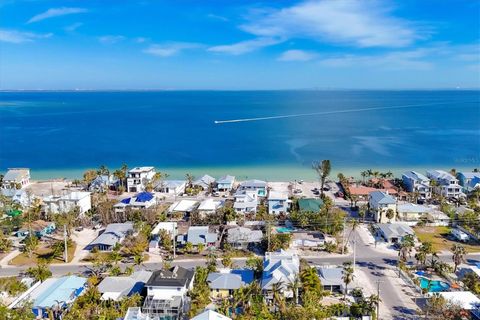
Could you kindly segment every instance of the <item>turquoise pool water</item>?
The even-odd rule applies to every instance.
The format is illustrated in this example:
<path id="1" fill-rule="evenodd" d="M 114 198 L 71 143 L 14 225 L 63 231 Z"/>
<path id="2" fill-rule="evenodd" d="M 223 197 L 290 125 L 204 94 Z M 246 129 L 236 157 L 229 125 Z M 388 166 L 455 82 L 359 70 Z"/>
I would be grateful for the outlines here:
<path id="1" fill-rule="evenodd" d="M 448 290 L 451 286 L 447 283 L 442 281 L 434 280 L 430 280 L 426 278 L 420 277 L 420 287 L 423 289 L 428 288 L 429 293 L 430 292 L 439 292 Z"/>
<path id="2" fill-rule="evenodd" d="M 293 228 L 285 227 L 278 227 L 276 228 L 277 232 L 282 233 L 289 233 L 295 230 Z"/>

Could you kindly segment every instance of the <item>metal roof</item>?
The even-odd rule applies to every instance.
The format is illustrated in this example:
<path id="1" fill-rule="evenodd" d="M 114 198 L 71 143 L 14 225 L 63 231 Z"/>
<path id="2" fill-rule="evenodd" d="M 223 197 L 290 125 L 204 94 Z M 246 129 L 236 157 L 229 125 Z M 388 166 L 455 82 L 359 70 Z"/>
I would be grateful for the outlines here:
<path id="1" fill-rule="evenodd" d="M 211 289 L 225 289 L 230 290 L 237 289 L 252 282 L 254 277 L 253 270 L 248 270 L 232 270 L 227 273 L 222 272 L 210 273 L 208 276 L 207 281 Z"/>
<path id="2" fill-rule="evenodd" d="M 168 270 L 160 270 L 154 271 L 149 279 L 146 284 L 147 286 L 164 287 L 188 287 L 193 278 L 194 274 L 194 270 L 189 270 L 179 266 L 175 266 Z"/>
<path id="3" fill-rule="evenodd" d="M 10 168 L 4 176 L 3 181 L 13 181 L 20 182 L 22 179 L 30 174 L 30 170 L 26 168 Z"/>
<path id="4" fill-rule="evenodd" d="M 103 233 L 90 243 L 90 246 L 99 244 L 104 245 L 113 246 L 118 243 L 121 239 L 127 237 L 128 233 L 133 232 L 134 229 L 133 222 L 127 222 L 123 223 L 117 223 L 109 224 Z"/>
<path id="5" fill-rule="evenodd" d="M 45 284 L 47 288 L 38 295 L 33 302 L 34 307 L 48 308 L 57 305 L 57 301 L 66 303 L 73 300 L 76 296 L 75 292 L 79 291 L 79 289 L 83 288 L 87 281 L 87 279 L 82 277 L 74 276 L 64 276 L 66 277 L 58 278 L 54 281 L 52 281 L 47 283 L 43 282 L 41 286 Z"/>

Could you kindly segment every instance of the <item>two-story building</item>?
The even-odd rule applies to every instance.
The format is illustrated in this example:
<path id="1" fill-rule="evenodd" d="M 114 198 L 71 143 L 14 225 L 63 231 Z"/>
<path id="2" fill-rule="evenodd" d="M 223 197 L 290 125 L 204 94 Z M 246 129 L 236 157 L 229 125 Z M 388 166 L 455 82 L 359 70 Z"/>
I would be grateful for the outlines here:
<path id="1" fill-rule="evenodd" d="M 251 180 L 248 180 L 241 183 L 238 190 L 243 191 L 254 191 L 256 192 L 258 197 L 266 197 L 267 195 L 267 182 L 260 180 L 255 179 Z"/>
<path id="2" fill-rule="evenodd" d="M 82 215 L 91 209 L 91 192 L 74 191 L 63 195 L 54 195 L 43 198 L 43 206 L 45 213 L 50 214 L 55 214 L 68 212 L 77 208 L 80 215 Z"/>
<path id="3" fill-rule="evenodd" d="M 374 213 L 374 217 L 377 222 L 395 221 L 396 213 L 396 199 L 392 196 L 386 192 L 382 191 L 374 191 L 369 193 L 369 205 L 370 211 Z M 393 218 L 387 218 L 387 213 L 389 210 L 393 210 Z"/>
<path id="4" fill-rule="evenodd" d="M 431 198 L 432 194 L 432 188 L 430 185 L 430 181 L 427 177 L 422 174 L 415 171 L 408 171 L 402 174 L 402 180 L 405 187 L 408 192 L 417 193 L 420 200 L 427 200 Z"/>
<path id="5" fill-rule="evenodd" d="M 289 284 L 292 283 L 299 273 L 300 267 L 300 261 L 298 255 L 292 251 L 280 250 L 276 252 L 266 252 L 265 254 L 263 266 L 264 266 L 261 282 L 261 288 L 266 299 L 269 300 L 273 299 L 272 292 L 272 288 L 274 284 L 279 284 L 283 295 L 288 298 L 293 297 L 293 292 L 289 289 Z"/>
<path id="6" fill-rule="evenodd" d="M 234 194 L 235 200 L 233 207 L 237 213 L 243 213 L 241 214 L 252 213 L 256 213 L 258 204 L 258 194 L 256 190 L 239 190 Z"/>
<path id="7" fill-rule="evenodd" d="M 26 168 L 10 168 L 4 176 L 2 182 L 1 186 L 1 190 L 2 194 L 6 196 L 13 197 L 17 191 L 22 189 L 27 186 L 30 182 L 30 169 Z"/>
<path id="8" fill-rule="evenodd" d="M 480 188 L 480 172 L 458 172 L 457 175 L 458 181 L 459 179 L 459 184 L 463 187 L 463 191 L 466 192 L 470 192 L 476 188 Z"/>
<path id="9" fill-rule="evenodd" d="M 148 166 L 143 167 L 136 167 L 128 171 L 127 182 L 127 192 L 140 192 L 145 191 L 147 185 L 154 177 L 156 172 L 154 167 Z"/>
<path id="10" fill-rule="evenodd" d="M 291 202 L 288 197 L 288 192 L 270 191 L 268 197 L 268 206 L 269 214 L 274 214 L 276 215 L 283 214 L 287 213 L 288 210 Z"/>
<path id="11" fill-rule="evenodd" d="M 462 191 L 462 187 L 458 184 L 458 179 L 453 176 L 453 175 L 442 170 L 427 170 L 427 175 L 430 179 L 435 181 L 435 185 L 433 191 L 438 194 L 448 198 L 457 198 L 465 196 Z"/>
<path id="12" fill-rule="evenodd" d="M 157 203 L 157 200 L 155 194 L 148 192 L 141 192 L 133 197 L 129 197 L 121 200 L 121 201 L 114 205 L 114 209 L 116 213 L 124 213 L 126 208 L 130 208 L 134 210 L 146 209 L 154 207 Z"/>
<path id="13" fill-rule="evenodd" d="M 217 180 L 217 191 L 222 192 L 230 192 L 233 188 L 235 181 L 235 176 L 227 175 L 225 176 L 223 176 Z"/>

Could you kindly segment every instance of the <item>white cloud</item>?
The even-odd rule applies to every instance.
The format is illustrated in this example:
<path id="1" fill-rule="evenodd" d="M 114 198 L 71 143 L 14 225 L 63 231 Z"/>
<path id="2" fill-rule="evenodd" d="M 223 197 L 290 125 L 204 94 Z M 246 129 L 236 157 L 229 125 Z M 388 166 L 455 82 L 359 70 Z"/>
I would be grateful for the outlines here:
<path id="1" fill-rule="evenodd" d="M 36 22 L 50 18 L 67 15 L 87 12 L 89 10 L 82 8 L 66 7 L 62 7 L 60 8 L 52 8 L 40 14 L 34 16 L 26 23 L 31 23 Z"/>
<path id="2" fill-rule="evenodd" d="M 261 37 L 308 38 L 323 42 L 328 42 L 348 44 L 360 47 L 402 47 L 410 45 L 419 37 L 418 33 L 409 22 L 392 16 L 389 8 L 377 1 L 367 1 L 345 0 L 340 1 L 326 0 L 320 1 L 306 1 L 294 6 L 277 10 L 266 10 L 254 12 L 249 18 L 249 22 L 239 26 L 242 30 Z"/>
<path id="3" fill-rule="evenodd" d="M 110 44 L 114 44 L 124 40 L 125 38 L 124 36 L 118 35 L 108 35 L 104 36 L 98 37 L 99 42 L 106 45 Z"/>
<path id="4" fill-rule="evenodd" d="M 83 23 L 78 22 L 76 23 L 75 23 L 65 27 L 65 31 L 69 32 L 73 32 L 77 29 L 83 25 Z"/>
<path id="5" fill-rule="evenodd" d="M 23 32 L 15 30 L 12 30 L 0 29 L 0 41 L 5 42 L 14 43 L 19 44 L 17 43 L 31 42 L 37 39 L 49 38 L 53 35 L 52 33 L 44 34 L 40 34 L 28 32 Z"/>
<path id="6" fill-rule="evenodd" d="M 143 43 L 149 40 L 150 39 L 148 39 L 144 37 L 137 37 L 136 39 L 135 37 L 135 42 L 139 43 Z"/>
<path id="7" fill-rule="evenodd" d="M 230 20 L 229 19 L 225 17 L 219 15 L 213 14 L 208 14 L 207 17 L 211 19 L 223 21 L 225 22 Z"/>
<path id="8" fill-rule="evenodd" d="M 248 40 L 228 45 L 222 45 L 214 46 L 207 49 L 211 52 L 224 53 L 234 55 L 239 55 L 250 52 L 254 51 L 261 48 L 277 44 L 283 42 L 284 40 L 266 37 L 262 37 L 251 40 Z"/>
<path id="9" fill-rule="evenodd" d="M 314 53 L 302 50 L 288 50 L 284 52 L 283 52 L 278 59 L 280 61 L 308 61 L 314 59 L 317 55 Z"/>
<path id="10" fill-rule="evenodd" d="M 184 50 L 198 48 L 202 46 L 198 43 L 178 42 L 171 42 L 173 43 L 157 44 L 152 45 L 143 51 L 145 53 L 160 57 L 170 57 L 175 55 L 179 53 Z"/>

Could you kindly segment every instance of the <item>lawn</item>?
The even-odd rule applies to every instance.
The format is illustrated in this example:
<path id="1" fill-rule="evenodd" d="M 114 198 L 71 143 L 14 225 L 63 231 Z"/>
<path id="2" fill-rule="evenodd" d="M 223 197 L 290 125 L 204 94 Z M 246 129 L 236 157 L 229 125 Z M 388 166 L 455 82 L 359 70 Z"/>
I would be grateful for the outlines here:
<path id="1" fill-rule="evenodd" d="M 432 242 L 434 250 L 439 252 L 444 251 L 450 251 L 450 250 L 454 244 L 461 244 L 458 242 L 451 240 L 450 235 L 451 228 L 444 226 L 440 226 L 436 227 L 416 227 L 414 228 L 417 238 L 422 242 Z M 480 252 L 480 244 L 474 244 L 470 242 L 469 244 L 463 244 L 466 249 L 468 253 L 476 252 Z"/>
<path id="2" fill-rule="evenodd" d="M 51 253 L 51 249 L 45 244 L 41 243 L 32 255 L 31 259 L 27 253 L 22 253 L 13 258 L 8 264 L 18 266 L 24 265 L 28 265 L 37 264 L 39 259 L 44 259 L 48 258 Z M 73 259 L 76 247 L 75 242 L 68 247 L 68 263 Z M 65 263 L 62 257 L 56 257 L 51 260 L 51 263 Z"/>

